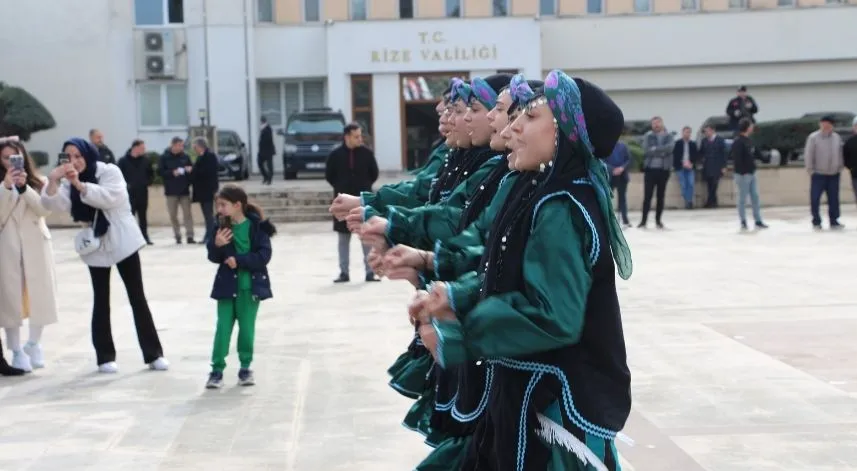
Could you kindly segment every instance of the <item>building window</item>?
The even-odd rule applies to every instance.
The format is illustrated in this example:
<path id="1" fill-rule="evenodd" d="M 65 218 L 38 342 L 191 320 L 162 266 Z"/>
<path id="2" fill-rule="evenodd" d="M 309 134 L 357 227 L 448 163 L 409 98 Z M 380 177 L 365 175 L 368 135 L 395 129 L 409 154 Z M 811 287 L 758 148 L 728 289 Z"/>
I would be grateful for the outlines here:
<path id="1" fill-rule="evenodd" d="M 272 127 L 285 126 L 288 116 L 297 111 L 314 108 L 323 108 L 326 104 L 326 83 L 322 80 L 307 80 L 305 81 L 283 82 L 269 82 L 265 81 L 259 82 L 257 90 L 259 101 L 260 115 L 266 117 Z"/>
<path id="2" fill-rule="evenodd" d="M 777 0 L 777 6 L 780 7 L 794 7 L 795 5 L 795 1 L 793 0 Z"/>
<path id="3" fill-rule="evenodd" d="M 651 0 L 634 0 L 634 13 L 651 13 Z"/>
<path id="4" fill-rule="evenodd" d="M 370 137 L 370 142 L 373 134 L 373 112 L 372 103 L 373 99 L 372 90 L 372 75 L 351 75 L 351 82 L 352 121 L 360 125 L 364 133 Z"/>
<path id="5" fill-rule="evenodd" d="M 831 5 L 835 5 L 842 4 L 846 3 L 845 0 L 826 0 L 826 4 Z"/>
<path id="6" fill-rule="evenodd" d="M 509 12 L 509 0 L 493 0 L 493 16 L 497 17 L 508 16 Z"/>
<path id="7" fill-rule="evenodd" d="M 304 0 L 304 21 L 309 22 L 316 22 L 320 21 L 320 0 Z"/>
<path id="8" fill-rule="evenodd" d="M 185 127 L 189 124 L 187 92 L 187 85 L 183 83 L 139 83 L 138 91 L 139 127 L 144 128 L 168 128 Z"/>
<path id="9" fill-rule="evenodd" d="M 684 11 L 696 11 L 699 9 L 698 4 L 698 0 L 682 0 L 681 3 L 681 10 Z"/>
<path id="10" fill-rule="evenodd" d="M 459 17 L 463 16 L 461 9 L 461 0 L 445 0 L 445 13 L 446 17 Z"/>
<path id="11" fill-rule="evenodd" d="M 414 0 L 399 0 L 399 17 L 403 19 L 414 18 Z"/>
<path id="12" fill-rule="evenodd" d="M 350 0 L 350 20 L 367 20 L 367 0 Z"/>
<path id="13" fill-rule="evenodd" d="M 274 0 L 257 0 L 257 23 L 273 23 L 275 18 L 274 9 Z"/>
<path id="14" fill-rule="evenodd" d="M 552 16 L 557 14 L 557 9 L 556 0 L 539 0 L 539 16 Z"/>
<path id="15" fill-rule="evenodd" d="M 587 14 L 602 14 L 604 10 L 603 4 L 603 0 L 587 0 Z"/>
<path id="16" fill-rule="evenodd" d="M 134 12 L 135 24 L 139 26 L 156 26 L 170 24 L 181 24 L 184 22 L 183 13 L 183 0 L 134 0 Z"/>
<path id="17" fill-rule="evenodd" d="M 748 7 L 748 0 L 729 0 L 729 8 L 732 9 L 747 9 Z"/>

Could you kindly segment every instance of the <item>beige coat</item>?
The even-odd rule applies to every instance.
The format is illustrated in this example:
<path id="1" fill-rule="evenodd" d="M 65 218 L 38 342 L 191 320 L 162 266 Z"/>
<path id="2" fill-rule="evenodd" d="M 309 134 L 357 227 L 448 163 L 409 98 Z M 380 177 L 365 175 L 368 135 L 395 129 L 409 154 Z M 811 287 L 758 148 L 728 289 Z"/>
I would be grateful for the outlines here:
<path id="1" fill-rule="evenodd" d="M 22 316 L 28 311 L 31 324 L 46 325 L 57 322 L 56 283 L 50 233 L 44 219 L 50 212 L 42 205 L 39 193 L 28 186 L 24 193 L 20 193 L 15 189 L 9 190 L 0 182 L 0 248 L 2 259 L 0 266 L 0 327 L 16 327 L 22 325 Z M 27 299 L 23 296 L 25 286 L 28 294 Z"/>

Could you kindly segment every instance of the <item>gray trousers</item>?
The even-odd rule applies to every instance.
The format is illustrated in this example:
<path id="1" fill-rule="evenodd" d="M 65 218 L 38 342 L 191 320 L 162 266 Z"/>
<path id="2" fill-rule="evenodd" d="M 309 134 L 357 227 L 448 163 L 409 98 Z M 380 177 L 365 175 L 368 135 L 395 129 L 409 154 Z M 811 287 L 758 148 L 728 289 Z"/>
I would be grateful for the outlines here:
<path id="1" fill-rule="evenodd" d="M 347 275 L 349 274 L 350 251 L 351 233 L 344 233 L 338 232 L 338 250 L 340 273 Z M 368 246 L 361 244 L 364 256 L 364 266 L 366 275 L 372 275 L 374 273 L 368 264 L 367 258 L 371 248 Z"/>
<path id="2" fill-rule="evenodd" d="M 166 196 L 167 207 L 169 216 L 176 240 L 181 238 L 181 233 L 178 218 L 178 212 L 179 206 L 181 207 L 184 225 L 187 238 L 194 238 L 194 232 L 193 219 L 191 211 L 191 201 L 190 196 Z"/>

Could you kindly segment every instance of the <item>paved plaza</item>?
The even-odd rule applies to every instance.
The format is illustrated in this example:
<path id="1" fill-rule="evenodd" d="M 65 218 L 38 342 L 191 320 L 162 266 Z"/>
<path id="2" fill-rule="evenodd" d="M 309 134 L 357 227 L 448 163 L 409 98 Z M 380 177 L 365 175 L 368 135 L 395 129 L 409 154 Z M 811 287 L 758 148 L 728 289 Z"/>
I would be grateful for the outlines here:
<path id="1" fill-rule="evenodd" d="M 215 314 L 215 303 L 208 298 L 215 267 L 206 260 L 203 247 L 174 246 L 169 229 L 154 230 L 155 246 L 142 251 L 147 292 L 171 367 L 169 372 L 151 372 L 142 365 L 127 301 L 119 276 L 113 277 L 113 326 L 121 372 L 116 375 L 97 375 L 89 335 L 91 291 L 86 269 L 71 249 L 72 230 L 53 231 L 61 310 L 59 324 L 49 327 L 43 340 L 48 367 L 22 378 L 0 378 L 0 471 L 147 470 L 408 471 L 428 452 L 420 437 L 398 425 L 411 402 L 388 389 L 385 369 L 409 342 L 412 332 L 403 310 L 413 291 L 403 282 L 363 283 L 357 241 L 352 242 L 352 284 L 336 287 L 330 282 L 337 273 L 336 240 L 329 223 L 281 226 L 270 268 L 276 298 L 262 304 L 257 328 L 255 369 L 258 385 L 249 389 L 235 386 L 236 354 L 230 355 L 225 389 L 205 391 Z M 770 230 L 739 235 L 734 210 L 667 212 L 665 231 L 631 229 L 627 232 L 636 269 L 630 281 L 619 283 L 633 383 L 634 408 L 625 432 L 637 441 L 634 447 L 619 445 L 626 469 L 638 471 L 857 471 L 857 396 L 857 300 L 854 271 L 857 261 L 857 213 L 850 202 L 843 218 L 847 231 L 812 233 L 806 208 L 764 210 Z"/>

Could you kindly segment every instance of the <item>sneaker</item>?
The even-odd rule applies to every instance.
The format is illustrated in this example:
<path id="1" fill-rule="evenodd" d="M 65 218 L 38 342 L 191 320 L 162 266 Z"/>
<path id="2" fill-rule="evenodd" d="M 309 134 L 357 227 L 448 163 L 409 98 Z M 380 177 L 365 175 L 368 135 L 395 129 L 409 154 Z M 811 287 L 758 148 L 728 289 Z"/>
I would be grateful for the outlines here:
<path id="1" fill-rule="evenodd" d="M 350 282 L 350 276 L 347 274 L 342 273 L 332 282 L 337 283 L 343 283 Z"/>
<path id="2" fill-rule="evenodd" d="M 740 230 L 743 232 L 748 230 L 748 226 L 745 220 L 740 223 Z"/>
<path id="3" fill-rule="evenodd" d="M 218 372 L 212 371 L 209 375 L 208 379 L 205 385 L 206 389 L 220 389 L 223 385 L 223 376 L 222 372 Z"/>
<path id="4" fill-rule="evenodd" d="M 837 222 L 830 225 L 830 229 L 833 230 L 842 230 L 846 227 L 844 225 Z"/>
<path id="5" fill-rule="evenodd" d="M 255 385 L 255 381 L 254 376 L 252 370 L 245 368 L 241 368 L 238 373 L 238 386 L 251 386 Z"/>
<path id="6" fill-rule="evenodd" d="M 161 371 L 165 371 L 169 369 L 169 363 L 164 357 L 160 357 L 155 360 L 148 365 L 151 370 Z"/>
<path id="7" fill-rule="evenodd" d="M 367 274 L 365 278 L 365 281 L 368 282 L 379 282 L 381 281 L 374 273 L 372 274 Z"/>
<path id="8" fill-rule="evenodd" d="M 110 374 L 114 374 L 118 373 L 119 369 L 118 365 L 115 361 L 111 361 L 98 365 L 98 371 L 101 373 Z"/>
<path id="9" fill-rule="evenodd" d="M 23 350 L 18 350 L 13 352 L 13 357 L 11 365 L 14 368 L 20 369 L 26 372 L 32 372 L 33 367 L 31 363 L 30 358 Z"/>
<path id="10" fill-rule="evenodd" d="M 31 342 L 27 342 L 23 348 L 24 352 L 30 359 L 31 366 L 36 369 L 44 368 L 44 362 L 43 353 L 40 344 Z"/>
<path id="11" fill-rule="evenodd" d="M 763 222 L 759 221 L 758 220 L 755 224 L 756 229 L 763 230 L 763 229 L 767 229 L 770 227 Z"/>

